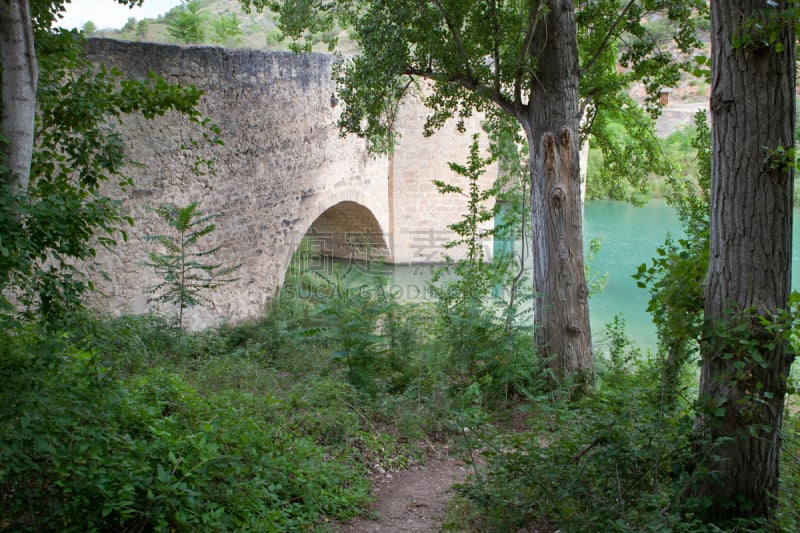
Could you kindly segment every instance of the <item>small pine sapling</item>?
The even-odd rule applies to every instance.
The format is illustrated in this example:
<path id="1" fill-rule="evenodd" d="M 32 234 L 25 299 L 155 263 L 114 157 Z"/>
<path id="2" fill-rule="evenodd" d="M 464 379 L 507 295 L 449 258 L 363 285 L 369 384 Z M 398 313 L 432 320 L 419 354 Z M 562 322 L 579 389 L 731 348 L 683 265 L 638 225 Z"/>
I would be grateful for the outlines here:
<path id="1" fill-rule="evenodd" d="M 157 294 L 155 300 L 168 302 L 178 305 L 178 329 L 183 330 L 183 309 L 202 303 L 205 299 L 201 293 L 237 279 L 228 277 L 242 265 L 224 266 L 220 263 L 203 262 L 220 251 L 220 245 L 204 251 L 197 249 L 198 241 L 216 230 L 216 225 L 212 222 L 223 215 L 218 213 L 205 215 L 198 211 L 198 202 L 193 202 L 182 208 L 164 204 L 153 210 L 175 231 L 175 235 L 159 235 L 145 236 L 145 240 L 158 242 L 164 249 L 163 253 L 149 252 L 149 260 L 143 264 L 153 268 L 162 280 L 148 288 L 147 293 Z"/>

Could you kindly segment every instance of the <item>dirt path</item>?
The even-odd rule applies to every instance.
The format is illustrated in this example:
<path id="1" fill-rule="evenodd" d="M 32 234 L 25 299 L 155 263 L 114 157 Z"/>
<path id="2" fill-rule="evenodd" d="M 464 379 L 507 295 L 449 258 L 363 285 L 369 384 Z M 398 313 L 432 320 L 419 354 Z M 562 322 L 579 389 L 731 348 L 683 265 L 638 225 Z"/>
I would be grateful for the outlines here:
<path id="1" fill-rule="evenodd" d="M 344 533 L 395 532 L 436 532 L 440 530 L 445 508 L 450 496 L 449 489 L 454 483 L 463 482 L 469 471 L 467 465 L 456 459 L 432 459 L 425 464 L 414 466 L 405 471 L 379 474 L 374 481 L 374 492 L 377 499 L 372 508 L 381 516 L 376 520 L 358 519 L 341 527 L 340 531 Z"/>

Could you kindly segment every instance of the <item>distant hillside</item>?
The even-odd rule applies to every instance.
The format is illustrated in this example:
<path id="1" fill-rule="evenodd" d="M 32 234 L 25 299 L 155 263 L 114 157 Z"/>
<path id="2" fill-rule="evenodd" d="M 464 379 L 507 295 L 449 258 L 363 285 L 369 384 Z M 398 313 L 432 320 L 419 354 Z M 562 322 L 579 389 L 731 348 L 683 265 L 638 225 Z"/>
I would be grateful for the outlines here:
<path id="1" fill-rule="evenodd" d="M 198 41 L 188 41 L 172 36 L 169 31 L 170 23 L 174 27 L 188 11 L 185 4 L 174 8 L 164 15 L 157 18 L 146 18 L 139 20 L 131 17 L 123 28 L 118 30 L 101 29 L 92 31 L 90 35 L 125 40 L 180 44 L 195 43 L 230 47 L 281 50 L 288 50 L 289 46 L 288 42 L 281 41 L 281 32 L 276 26 L 271 12 L 258 13 L 254 10 L 246 14 L 238 0 L 194 0 L 193 3 L 200 20 L 200 31 L 202 38 Z M 353 53 L 357 51 L 357 46 L 353 40 L 349 38 L 346 31 L 339 30 L 337 50 L 343 53 Z M 309 35 L 314 51 L 327 51 L 327 45 L 323 42 L 324 35 Z M 237 21 L 232 25 L 238 29 L 232 30 L 231 19 Z M 221 21 L 228 21 L 227 25 Z"/>

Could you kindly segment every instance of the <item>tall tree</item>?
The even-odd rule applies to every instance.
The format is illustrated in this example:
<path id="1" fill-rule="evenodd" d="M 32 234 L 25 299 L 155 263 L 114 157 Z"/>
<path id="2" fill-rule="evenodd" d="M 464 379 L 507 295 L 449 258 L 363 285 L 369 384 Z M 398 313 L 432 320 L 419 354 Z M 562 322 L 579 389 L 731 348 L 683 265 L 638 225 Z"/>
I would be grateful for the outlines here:
<path id="1" fill-rule="evenodd" d="M 30 6 L 28 0 L 1 0 L 0 5 L 0 58 L 2 62 L 2 111 L 0 115 L 0 150 L 6 161 L 0 161 L 7 168 L 6 183 L 24 194 L 28 186 L 32 153 L 35 111 L 35 100 L 38 77 L 38 68 L 36 59 Z"/>
<path id="2" fill-rule="evenodd" d="M 199 44 L 205 41 L 205 17 L 200 11 L 201 5 L 199 0 L 187 0 L 178 7 L 171 11 L 167 20 L 167 33 L 179 43 L 192 44 Z"/>
<path id="3" fill-rule="evenodd" d="M 698 427 L 703 437 L 699 449 L 702 458 L 695 485 L 690 492 L 704 520 L 720 524 L 740 518 L 770 518 L 776 505 L 782 418 L 789 368 L 794 356 L 783 334 L 787 324 L 790 286 L 795 103 L 795 23 L 798 18 L 797 2 L 790 0 L 731 0 L 711 2 L 712 26 L 712 158 L 710 260 L 705 293 L 705 332 L 701 348 L 702 362 Z"/>
<path id="4" fill-rule="evenodd" d="M 360 55 L 344 62 L 338 74 L 344 107 L 340 121 L 341 128 L 369 139 L 379 148 L 392 147 L 392 123 L 397 103 L 416 78 L 432 80 L 433 90 L 425 94 L 425 104 L 432 110 L 425 129 L 430 133 L 450 118 L 462 119 L 481 111 L 496 125 L 509 123 L 499 116 L 510 115 L 524 132 L 530 155 L 531 208 L 534 245 L 534 288 L 536 295 L 536 346 L 542 357 L 549 357 L 556 377 L 576 375 L 590 378 L 593 368 L 587 289 L 583 266 L 582 215 L 578 154 L 580 121 L 585 110 L 594 117 L 605 104 L 619 106 L 621 89 L 636 79 L 666 80 L 675 73 L 673 68 L 664 68 L 659 75 L 656 65 L 665 66 L 671 58 L 656 49 L 639 22 L 648 10 L 668 10 L 669 17 L 688 20 L 693 6 L 705 4 L 696 0 L 625 2 L 618 0 L 579 2 L 571 0 L 522 0 L 506 2 L 495 0 L 313 0 L 287 0 L 278 4 L 261 0 L 242 0 L 243 5 L 271 6 L 279 11 L 282 32 L 294 38 L 332 28 L 334 20 L 354 30 L 362 51 Z M 584 25 L 580 34 L 588 48 L 579 58 L 576 7 L 582 9 Z M 619 53 L 634 69 L 625 76 L 613 77 Z M 582 76 L 589 81 L 584 101 L 579 100 L 579 82 Z M 622 51 L 617 48 L 621 34 L 629 35 L 629 46 Z M 650 84 L 657 89 L 661 81 Z"/>

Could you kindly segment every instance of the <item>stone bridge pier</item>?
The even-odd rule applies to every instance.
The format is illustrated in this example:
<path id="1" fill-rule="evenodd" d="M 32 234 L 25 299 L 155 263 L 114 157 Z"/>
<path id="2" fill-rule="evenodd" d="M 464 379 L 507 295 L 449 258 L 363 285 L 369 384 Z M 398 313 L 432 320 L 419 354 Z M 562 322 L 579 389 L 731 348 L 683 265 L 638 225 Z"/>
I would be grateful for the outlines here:
<path id="1" fill-rule="evenodd" d="M 86 53 L 93 63 L 117 68 L 131 78 L 144 78 L 151 70 L 171 82 L 193 84 L 204 91 L 200 111 L 219 126 L 221 145 L 204 140 L 197 125 L 174 113 L 149 121 L 131 115 L 115 126 L 124 139 L 135 186 L 123 191 L 107 183 L 105 192 L 121 200 L 124 210 L 136 220 L 127 240 L 112 251 L 99 254 L 98 269 L 108 274 L 108 280 L 98 275 L 95 282 L 102 292 L 98 304 L 116 313 L 129 312 L 140 313 L 159 309 L 146 289 L 157 281 L 153 272 L 141 264 L 156 247 L 142 237 L 169 231 L 148 207 L 166 203 L 182 206 L 197 200 L 203 213 L 223 213 L 217 231 L 207 237 L 206 247 L 222 246 L 216 257 L 226 264 L 242 263 L 237 280 L 207 294 L 210 303 L 187 310 L 188 326 L 197 328 L 259 315 L 282 284 L 290 259 L 305 235 L 312 239 L 314 248 L 327 255 L 345 258 L 380 258 L 394 264 L 433 263 L 442 261 L 441 244 L 454 238 L 447 225 L 459 220 L 465 209 L 465 199 L 459 195 L 440 195 L 430 180 L 438 179 L 458 184 L 463 180 L 449 169 L 448 162 L 466 162 L 472 132 L 480 128 L 476 118 L 464 134 L 448 127 L 429 138 L 422 137 L 422 125 L 428 112 L 412 97 L 402 106 L 397 125 L 401 138 L 392 156 L 369 154 L 364 141 L 354 136 L 341 136 L 336 124 L 341 109 L 331 75 L 333 56 L 201 47 L 186 47 L 90 38 Z M 194 172 L 197 161 L 212 160 L 211 170 Z M 493 179 L 497 172 L 487 172 L 486 181 Z"/>

